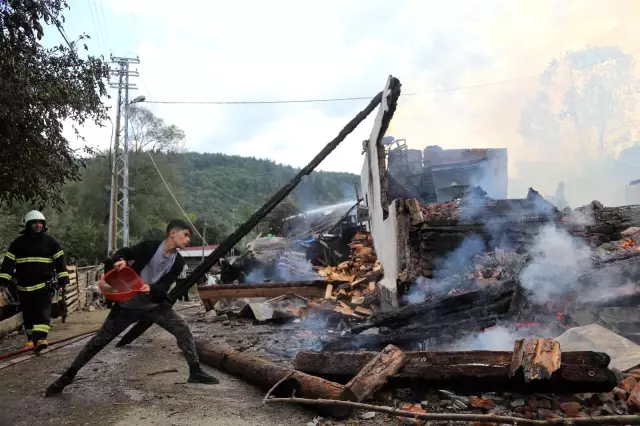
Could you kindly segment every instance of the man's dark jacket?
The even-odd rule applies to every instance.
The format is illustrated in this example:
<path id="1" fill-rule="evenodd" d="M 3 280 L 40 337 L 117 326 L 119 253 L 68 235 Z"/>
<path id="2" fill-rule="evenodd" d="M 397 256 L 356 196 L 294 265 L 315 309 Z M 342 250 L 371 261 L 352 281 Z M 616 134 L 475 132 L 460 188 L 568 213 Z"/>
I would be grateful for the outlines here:
<path id="1" fill-rule="evenodd" d="M 161 240 L 147 240 L 131 247 L 125 247 L 117 251 L 112 257 L 105 260 L 105 273 L 112 269 L 115 263 L 121 260 L 125 260 L 132 269 L 139 275 L 152 258 L 163 241 Z M 176 252 L 176 257 L 173 265 L 169 272 L 161 278 L 158 282 L 153 284 L 149 283 L 150 287 L 150 296 L 153 303 L 169 302 L 167 295 L 171 285 L 175 282 L 182 271 L 185 263 L 181 255 Z"/>

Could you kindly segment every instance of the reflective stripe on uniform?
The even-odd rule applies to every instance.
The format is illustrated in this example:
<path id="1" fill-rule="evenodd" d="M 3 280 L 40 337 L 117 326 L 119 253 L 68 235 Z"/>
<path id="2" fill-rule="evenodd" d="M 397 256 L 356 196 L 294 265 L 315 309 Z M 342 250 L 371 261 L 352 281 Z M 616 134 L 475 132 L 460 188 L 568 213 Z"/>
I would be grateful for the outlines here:
<path id="1" fill-rule="evenodd" d="M 11 254 L 13 253 L 7 252 L 5 253 L 5 257 L 6 257 L 14 261 L 16 260 L 15 255 Z"/>
<path id="2" fill-rule="evenodd" d="M 49 333 L 50 329 L 50 326 L 45 324 L 39 324 L 33 326 L 33 332 L 38 332 Z"/>
<path id="3" fill-rule="evenodd" d="M 20 291 L 26 291 L 26 292 L 38 290 L 44 288 L 45 288 L 46 284 L 45 283 L 42 283 L 31 286 L 23 287 L 18 285 L 17 288 Z"/>
<path id="4" fill-rule="evenodd" d="M 50 258 L 38 257 L 27 257 L 23 258 L 18 258 L 16 259 L 16 263 L 20 264 L 21 263 L 51 263 L 54 261 Z"/>
<path id="5" fill-rule="evenodd" d="M 11 279 L 12 281 L 12 276 L 9 274 L 4 273 L 0 273 L 0 278 L 5 279 L 10 281 Z"/>
<path id="6" fill-rule="evenodd" d="M 69 273 L 65 271 L 66 272 L 61 272 L 57 274 L 57 278 L 68 277 L 69 277 Z"/>
<path id="7" fill-rule="evenodd" d="M 61 250 L 59 251 L 52 256 L 53 260 L 55 260 L 60 257 L 64 255 L 63 250 Z"/>

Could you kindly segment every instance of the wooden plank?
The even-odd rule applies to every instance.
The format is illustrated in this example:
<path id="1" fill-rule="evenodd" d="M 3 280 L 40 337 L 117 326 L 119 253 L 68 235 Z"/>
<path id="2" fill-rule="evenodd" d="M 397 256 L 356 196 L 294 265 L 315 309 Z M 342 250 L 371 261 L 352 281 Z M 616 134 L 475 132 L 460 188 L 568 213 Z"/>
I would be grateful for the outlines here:
<path id="1" fill-rule="evenodd" d="M 333 286 L 332 284 L 327 284 L 325 291 L 324 298 L 325 299 L 329 300 L 332 298 Z"/>
<path id="2" fill-rule="evenodd" d="M 515 341 L 512 361 L 510 367 L 510 378 L 522 371 L 526 382 L 533 380 L 549 379 L 555 371 L 559 369 L 561 365 L 561 355 L 560 344 L 556 340 L 549 338 L 538 338 L 534 339 L 520 339 Z"/>
<path id="3" fill-rule="evenodd" d="M 368 363 L 362 369 L 357 375 L 348 382 L 346 386 L 356 397 L 358 402 L 361 402 L 377 391 L 387 382 L 388 378 L 397 373 L 404 365 L 407 362 L 408 358 L 400 349 L 392 345 L 388 345 Z"/>
<path id="4" fill-rule="evenodd" d="M 69 305 L 67 312 L 70 313 L 74 312 L 79 310 L 79 304 L 77 302 L 70 306 Z"/>
<path id="5" fill-rule="evenodd" d="M 326 281 L 320 280 L 315 281 L 285 282 L 279 282 L 252 284 L 228 285 L 215 285 L 198 287 L 198 291 L 201 299 L 207 299 L 259 297 L 266 297 L 271 298 L 290 293 L 294 293 L 304 297 L 322 297 L 325 291 Z"/>
<path id="6" fill-rule="evenodd" d="M 69 272 L 71 273 L 69 273 L 69 278 L 71 282 L 75 282 L 76 280 L 76 275 L 77 274 Z"/>
<path id="7" fill-rule="evenodd" d="M 79 296 L 75 295 L 74 296 L 70 298 L 65 301 L 66 305 L 69 306 L 75 303 L 78 303 L 78 297 Z"/>
<path id="8" fill-rule="evenodd" d="M 68 300 L 73 297 L 78 295 L 78 291 L 74 289 L 75 290 L 73 290 L 69 292 L 65 293 L 65 299 Z"/>

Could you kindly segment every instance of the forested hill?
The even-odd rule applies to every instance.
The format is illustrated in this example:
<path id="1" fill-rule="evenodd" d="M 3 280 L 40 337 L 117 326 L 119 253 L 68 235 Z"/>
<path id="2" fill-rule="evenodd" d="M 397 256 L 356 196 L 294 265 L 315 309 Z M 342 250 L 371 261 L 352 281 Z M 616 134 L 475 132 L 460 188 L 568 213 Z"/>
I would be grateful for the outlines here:
<path id="1" fill-rule="evenodd" d="M 199 215 L 205 216 L 209 213 L 216 212 L 216 217 L 220 215 L 226 219 L 231 219 L 232 210 L 239 212 L 252 211 L 259 207 L 272 195 L 293 178 L 299 169 L 269 161 L 250 157 L 232 156 L 221 154 L 209 154 L 189 153 L 184 155 L 180 165 L 180 177 L 188 198 L 185 202 L 189 209 Z M 355 198 L 354 183 L 360 182 L 356 174 L 315 171 L 302 182 L 294 192 L 293 199 L 298 208 L 303 209 L 332 204 Z"/>
<path id="2" fill-rule="evenodd" d="M 237 156 L 192 153 L 174 154 L 153 153 L 153 159 L 174 195 L 201 233 L 206 222 L 206 239 L 209 244 L 215 244 L 232 232 L 234 228 L 245 220 L 271 196 L 295 175 L 298 169 L 266 160 Z M 46 215 L 51 233 L 61 241 L 67 253 L 81 263 L 92 263 L 103 258 L 106 253 L 109 206 L 109 158 L 106 153 L 89 160 L 83 172 L 81 181 L 68 183 L 63 190 L 65 205 L 61 212 L 44 207 L 43 211 Z M 130 154 L 130 237 L 132 242 L 148 237 L 163 238 L 166 222 L 172 218 L 184 218 L 183 214 L 164 184 L 147 150 Z M 350 173 L 313 172 L 276 210 L 256 231 L 266 231 L 276 219 L 316 206 L 327 205 L 355 198 L 354 183 L 359 182 L 359 176 Z M 4 251 L 19 229 L 20 218 L 28 209 L 39 206 L 15 205 L 0 210 L 0 249 Z M 191 242 L 195 245 L 202 243 L 196 236 Z"/>

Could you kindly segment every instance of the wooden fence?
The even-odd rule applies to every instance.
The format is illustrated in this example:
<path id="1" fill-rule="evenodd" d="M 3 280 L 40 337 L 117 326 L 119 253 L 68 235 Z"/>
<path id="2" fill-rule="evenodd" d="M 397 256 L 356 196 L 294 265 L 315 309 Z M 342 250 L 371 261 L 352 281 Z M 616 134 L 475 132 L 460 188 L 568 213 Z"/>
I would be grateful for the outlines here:
<path id="1" fill-rule="evenodd" d="M 69 274 L 70 282 L 67 287 L 65 296 L 67 309 L 67 315 L 82 309 L 88 305 L 88 294 L 87 290 L 88 286 L 92 285 L 102 277 L 103 273 L 103 265 L 93 265 L 91 266 L 83 267 L 69 266 L 67 267 Z"/>

